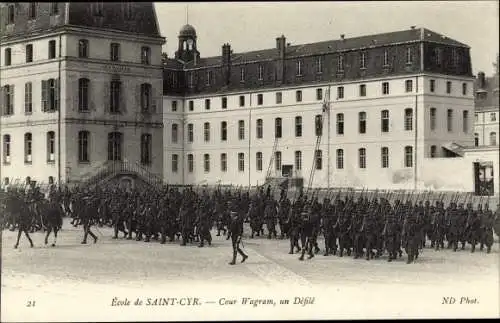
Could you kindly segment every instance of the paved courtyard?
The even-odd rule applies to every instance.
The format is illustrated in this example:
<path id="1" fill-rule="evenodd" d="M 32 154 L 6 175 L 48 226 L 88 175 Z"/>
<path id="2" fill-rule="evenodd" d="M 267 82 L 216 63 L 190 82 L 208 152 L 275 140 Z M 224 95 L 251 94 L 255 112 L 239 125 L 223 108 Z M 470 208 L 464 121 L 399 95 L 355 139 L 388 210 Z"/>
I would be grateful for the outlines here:
<path id="1" fill-rule="evenodd" d="M 121 239 L 113 241 L 111 228 L 98 228 L 98 244 L 81 245 L 82 229 L 72 227 L 66 221 L 55 247 L 43 246 L 43 233 L 31 234 L 36 248 L 31 248 L 23 235 L 19 249 L 13 249 L 16 232 L 2 231 L 2 321 L 113 320 L 131 320 L 257 319 L 358 318 L 405 317 L 499 317 L 499 246 L 497 238 L 492 253 L 478 252 L 471 254 L 470 250 L 454 252 L 450 250 L 434 251 L 426 247 L 415 264 L 406 265 L 405 256 L 396 262 L 388 263 L 385 257 L 371 261 L 335 256 L 324 257 L 321 252 L 313 259 L 300 262 L 297 255 L 288 255 L 288 240 L 269 240 L 265 238 L 244 239 L 244 250 L 251 257 L 243 264 L 227 265 L 231 258 L 230 242 L 212 233 L 215 239 L 212 246 L 199 248 L 195 245 L 180 247 L 178 241 L 162 245 L 157 242 L 147 243 Z M 111 306 L 115 296 L 118 301 L 152 300 L 159 298 L 185 299 L 177 306 Z M 270 300 L 276 304 L 269 305 L 244 302 L 243 297 Z M 443 304 L 445 298 L 450 304 Z"/>

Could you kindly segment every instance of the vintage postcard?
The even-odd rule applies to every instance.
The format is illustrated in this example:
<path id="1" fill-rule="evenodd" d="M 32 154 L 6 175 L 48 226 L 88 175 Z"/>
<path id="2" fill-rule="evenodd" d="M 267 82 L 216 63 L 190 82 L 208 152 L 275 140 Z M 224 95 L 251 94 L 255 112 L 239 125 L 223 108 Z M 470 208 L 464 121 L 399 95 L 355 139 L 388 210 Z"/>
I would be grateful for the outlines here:
<path id="1" fill-rule="evenodd" d="M 437 318 L 500 318 L 499 95 L 499 58 L 498 1 L 402 2 L 331 2 L 185 2 L 50 2 L 0 3 L 0 152 L 1 322 L 93 321 L 178 321 Z"/>

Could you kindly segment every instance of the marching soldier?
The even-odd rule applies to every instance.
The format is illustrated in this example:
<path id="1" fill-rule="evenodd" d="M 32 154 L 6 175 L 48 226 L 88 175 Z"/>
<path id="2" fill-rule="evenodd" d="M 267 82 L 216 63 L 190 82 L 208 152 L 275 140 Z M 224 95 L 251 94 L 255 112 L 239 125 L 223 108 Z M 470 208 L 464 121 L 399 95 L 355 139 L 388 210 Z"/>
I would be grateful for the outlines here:
<path id="1" fill-rule="evenodd" d="M 241 242 L 243 231 L 243 222 L 244 218 L 233 205 L 233 204 L 230 200 L 228 203 L 228 210 L 230 211 L 231 221 L 229 227 L 229 231 L 228 235 L 226 239 L 227 240 L 231 239 L 232 243 L 233 254 L 232 261 L 228 264 L 235 265 L 238 252 L 242 257 L 241 264 L 249 257 L 241 249 L 239 246 Z"/>

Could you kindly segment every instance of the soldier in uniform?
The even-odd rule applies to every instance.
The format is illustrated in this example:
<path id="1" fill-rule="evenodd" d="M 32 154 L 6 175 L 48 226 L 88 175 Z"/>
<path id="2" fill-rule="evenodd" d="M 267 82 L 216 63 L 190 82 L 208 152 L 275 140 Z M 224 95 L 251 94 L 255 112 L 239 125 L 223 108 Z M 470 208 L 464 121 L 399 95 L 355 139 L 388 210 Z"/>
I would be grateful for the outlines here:
<path id="1" fill-rule="evenodd" d="M 323 207 L 321 211 L 323 223 L 322 223 L 325 245 L 325 251 L 324 256 L 332 255 L 336 255 L 337 247 L 336 239 L 335 230 L 334 226 L 337 220 L 336 218 L 335 209 L 328 198 L 324 198 Z"/>
<path id="2" fill-rule="evenodd" d="M 264 216 L 265 219 L 268 232 L 268 239 L 272 239 L 272 236 L 277 237 L 276 224 L 277 211 L 274 199 L 273 198 L 269 198 L 265 203 L 265 207 Z"/>
<path id="3" fill-rule="evenodd" d="M 228 235 L 226 239 L 227 240 L 231 239 L 232 243 L 233 254 L 232 261 L 228 264 L 235 265 L 238 252 L 242 257 L 242 263 L 249 257 L 240 249 L 239 245 L 241 241 L 243 232 L 243 223 L 244 217 L 240 214 L 231 201 L 228 201 L 228 210 L 230 211 L 231 221 L 229 227 L 229 231 Z"/>
<path id="4" fill-rule="evenodd" d="M 397 259 L 397 255 L 399 248 L 397 244 L 397 237 L 400 230 L 395 214 L 390 205 L 388 201 L 383 209 L 385 213 L 385 220 L 384 227 L 382 233 L 385 243 L 385 245 L 389 255 L 388 262 L 390 262 Z"/>
<path id="5" fill-rule="evenodd" d="M 481 220 L 478 212 L 474 211 L 472 207 L 472 203 L 467 204 L 467 222 L 465 231 L 465 235 L 467 240 L 472 246 L 471 251 L 474 254 L 476 246 L 480 239 L 480 230 Z"/>
<path id="6" fill-rule="evenodd" d="M 481 217 L 481 228 L 480 226 L 481 233 L 480 250 L 483 250 L 485 244 L 487 248 L 487 253 L 491 253 L 491 248 L 493 244 L 493 227 L 495 219 L 494 220 L 494 215 L 490 209 L 488 204 L 486 203 L 483 211 Z"/>

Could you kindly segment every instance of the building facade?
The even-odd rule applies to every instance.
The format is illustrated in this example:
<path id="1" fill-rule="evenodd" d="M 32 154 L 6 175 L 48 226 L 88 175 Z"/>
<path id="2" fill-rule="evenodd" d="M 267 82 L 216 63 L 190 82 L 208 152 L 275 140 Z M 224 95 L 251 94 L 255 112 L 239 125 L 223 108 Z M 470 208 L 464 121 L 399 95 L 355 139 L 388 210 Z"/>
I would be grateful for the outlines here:
<path id="1" fill-rule="evenodd" d="M 39 182 L 78 182 L 90 177 L 111 163 L 130 163 L 162 177 L 163 144 L 161 47 L 166 41 L 160 34 L 153 3 L 45 3 L 32 3 L 4 3 L 0 5 L 1 15 L 0 62 L 1 113 L 0 124 L 2 161 L 0 176 L 5 183 L 29 177 Z"/>
<path id="2" fill-rule="evenodd" d="M 499 77 L 498 72 L 491 77 L 486 77 L 484 72 L 479 72 L 475 84 L 475 140 L 474 144 L 476 147 L 481 146 L 489 146 L 498 148 L 499 144 L 500 107 L 499 106 Z"/>
<path id="3" fill-rule="evenodd" d="M 289 45 L 284 36 L 276 38 L 276 48 L 242 53 L 233 53 L 229 44 L 223 44 L 220 57 L 200 58 L 195 29 L 187 24 L 180 31 L 178 48 L 175 58 L 164 60 L 164 179 L 171 184 L 211 184 L 260 185 L 271 177 L 290 176 L 303 179 L 304 185 L 319 187 L 422 188 L 433 174 L 424 166 L 427 159 L 454 155 L 451 145 L 470 146 L 474 141 L 474 93 L 469 50 L 468 46 L 424 28 L 353 38 L 343 36 L 338 40 L 302 45 Z"/>

